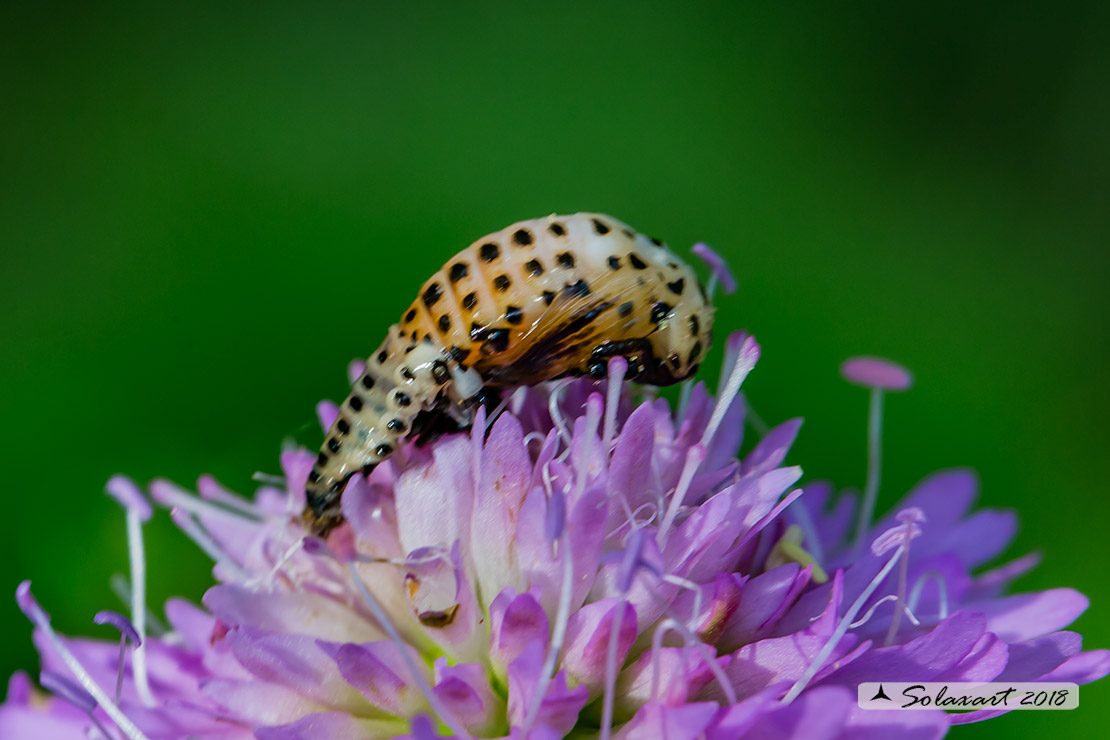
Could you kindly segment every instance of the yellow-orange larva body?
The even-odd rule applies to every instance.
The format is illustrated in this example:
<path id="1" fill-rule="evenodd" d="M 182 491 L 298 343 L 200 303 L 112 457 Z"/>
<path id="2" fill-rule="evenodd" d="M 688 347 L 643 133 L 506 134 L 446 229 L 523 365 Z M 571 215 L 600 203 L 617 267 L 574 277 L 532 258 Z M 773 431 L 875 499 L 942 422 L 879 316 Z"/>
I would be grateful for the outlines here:
<path id="1" fill-rule="evenodd" d="M 437 416 L 448 415 L 465 423 L 472 408 L 498 388 L 526 385 L 570 375 L 604 377 L 609 358 L 619 355 L 629 359 L 628 378 L 652 385 L 669 385 L 691 376 L 701 362 L 711 341 L 712 310 L 694 272 L 661 242 L 639 234 L 620 221 L 602 214 L 583 213 L 522 221 L 482 238 L 452 258 L 424 284 L 417 298 L 390 330 L 345 401 L 308 478 L 305 522 L 311 531 L 322 535 L 342 521 L 338 503 L 347 480 L 356 472 L 367 471 L 388 457 L 403 439 L 430 430 Z"/>

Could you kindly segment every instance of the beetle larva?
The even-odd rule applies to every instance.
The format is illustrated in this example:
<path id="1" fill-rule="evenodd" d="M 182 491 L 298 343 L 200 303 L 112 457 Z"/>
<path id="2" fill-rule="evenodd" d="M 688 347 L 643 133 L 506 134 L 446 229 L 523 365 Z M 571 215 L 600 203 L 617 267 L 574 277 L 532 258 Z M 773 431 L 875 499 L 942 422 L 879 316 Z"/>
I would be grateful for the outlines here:
<path id="1" fill-rule="evenodd" d="M 341 522 L 340 496 L 352 474 L 371 471 L 406 439 L 434 433 L 440 422 L 452 420 L 465 427 L 474 408 L 504 388 L 577 375 L 605 377 L 609 358 L 619 355 L 629 360 L 628 378 L 651 385 L 671 385 L 694 374 L 711 341 L 712 309 L 694 272 L 661 242 L 638 233 L 616 219 L 602 214 L 583 213 L 521 221 L 480 239 L 452 258 L 424 284 L 417 299 L 391 329 L 341 407 L 308 479 L 304 522 L 312 533 L 323 536 Z"/>

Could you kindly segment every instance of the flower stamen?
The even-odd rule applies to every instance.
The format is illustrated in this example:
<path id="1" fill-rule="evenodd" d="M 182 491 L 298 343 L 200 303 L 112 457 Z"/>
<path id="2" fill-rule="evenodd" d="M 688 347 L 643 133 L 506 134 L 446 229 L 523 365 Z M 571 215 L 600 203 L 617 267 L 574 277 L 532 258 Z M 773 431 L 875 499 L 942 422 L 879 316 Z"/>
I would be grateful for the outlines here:
<path id="1" fill-rule="evenodd" d="M 937 583 L 939 604 L 938 609 L 938 616 L 941 621 L 949 617 L 949 607 L 947 587 L 945 577 L 941 572 L 930 569 L 919 576 L 914 583 L 907 601 L 909 610 L 915 610 L 925 585 L 932 579 Z"/>
<path id="2" fill-rule="evenodd" d="M 736 397 L 743 382 L 755 366 L 760 354 L 760 348 L 753 337 L 748 336 L 744 340 L 738 351 L 736 360 L 723 387 L 720 391 L 711 416 L 700 442 L 703 446 L 708 447 L 732 402 Z"/>
<path id="3" fill-rule="evenodd" d="M 131 618 L 137 638 L 132 655 L 133 678 L 138 696 L 143 705 L 149 707 L 154 705 L 155 701 L 150 688 L 147 672 L 146 653 L 144 642 L 146 629 L 145 620 L 146 613 L 145 594 L 145 555 L 142 536 L 142 524 L 152 516 L 151 506 L 142 496 L 135 484 L 123 476 L 116 475 L 109 480 L 106 487 L 109 494 L 125 507 L 130 568 L 131 592 Z"/>
<path id="4" fill-rule="evenodd" d="M 150 740 L 147 736 L 132 722 L 101 688 L 52 628 L 49 616 L 35 600 L 30 589 L 30 581 L 23 581 L 16 589 L 16 600 L 21 610 L 38 627 L 82 688 L 87 692 L 126 736 L 132 740 Z"/>

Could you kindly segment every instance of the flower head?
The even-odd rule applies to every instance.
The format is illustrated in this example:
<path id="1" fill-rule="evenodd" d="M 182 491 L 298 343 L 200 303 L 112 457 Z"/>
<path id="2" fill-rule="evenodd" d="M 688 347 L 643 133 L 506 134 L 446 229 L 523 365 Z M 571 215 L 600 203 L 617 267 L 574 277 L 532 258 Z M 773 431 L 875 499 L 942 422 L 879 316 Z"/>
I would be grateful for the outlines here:
<path id="1" fill-rule="evenodd" d="M 163 480 L 152 483 L 149 494 L 213 559 L 216 580 L 200 607 L 175 599 L 166 605 L 167 628 L 159 633 L 144 614 L 141 528 L 149 504 L 129 480 L 115 477 L 108 488 L 126 507 L 132 557 L 132 615 L 101 614 L 97 622 L 117 628 L 119 642 L 61 637 L 24 583 L 17 600 L 34 623 L 43 663 L 43 699 L 22 674 L 14 677 L 0 715 L 0 734 L 43 737 L 316 739 L 461 736 L 557 739 L 576 728 L 607 738 L 697 738 L 863 736 L 909 728 L 937 738 L 954 722 L 986 718 L 987 713 L 953 716 L 941 712 L 867 713 L 855 705 L 855 683 L 878 680 L 1092 680 L 1110 672 L 1110 654 L 1080 651 L 1079 635 L 1060 631 L 1087 606 L 1082 595 L 1067 589 L 1006 597 L 1005 585 L 1035 562 L 1029 557 L 984 573 L 977 570 L 1007 545 L 1017 523 L 1009 511 L 969 512 L 976 480 L 964 470 L 939 473 L 924 481 L 886 518 L 874 523 L 866 505 L 819 482 L 796 488 L 802 470 L 783 464 L 801 420 L 775 426 L 739 457 L 748 412 L 740 387 L 759 359 L 755 340 L 737 333 L 728 340 L 726 370 L 716 398 L 699 383 L 685 393 L 679 413 L 647 390 L 637 399 L 623 383 L 623 359 L 612 360 L 608 381 L 564 380 L 515 390 L 495 419 L 479 411 L 471 432 L 446 436 L 425 447 L 408 445 L 366 477 L 353 479 L 342 500 L 346 523 L 324 541 L 306 536 L 299 519 L 312 453 L 294 448 L 283 453 L 281 479 L 268 479 L 249 501 L 202 476 L 197 496 Z M 330 425 L 335 406 L 321 404 L 321 422 Z"/>

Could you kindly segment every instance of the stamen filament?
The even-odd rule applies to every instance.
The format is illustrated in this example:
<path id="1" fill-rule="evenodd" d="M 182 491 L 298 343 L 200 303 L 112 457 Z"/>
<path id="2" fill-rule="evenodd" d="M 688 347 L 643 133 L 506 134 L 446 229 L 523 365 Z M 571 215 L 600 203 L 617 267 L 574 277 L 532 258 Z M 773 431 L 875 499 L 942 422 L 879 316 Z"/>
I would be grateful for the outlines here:
<path id="1" fill-rule="evenodd" d="M 685 463 L 678 482 L 656 536 L 656 540 L 661 547 L 666 543 L 670 529 L 676 518 L 684 500 L 695 472 L 704 460 L 707 454 L 705 445 L 700 443 L 689 448 L 686 457 Z"/>
<path id="2" fill-rule="evenodd" d="M 898 597 L 897 594 L 888 594 L 880 599 L 867 610 L 864 615 L 849 625 L 849 629 L 855 629 L 867 623 L 873 617 L 879 606 L 890 601 L 897 601 Z M 920 625 L 920 621 L 913 613 L 911 609 L 907 606 L 904 610 L 908 619 L 916 626 Z"/>
<path id="3" fill-rule="evenodd" d="M 871 389 L 869 412 L 868 435 L 868 462 L 864 496 L 858 514 L 856 539 L 852 557 L 858 561 L 863 552 L 877 499 L 881 475 L 881 435 L 884 392 L 882 388 L 875 387 Z"/>
<path id="4" fill-rule="evenodd" d="M 859 611 L 890 572 L 898 561 L 905 545 L 899 547 L 873 580 L 868 585 L 840 620 L 827 642 L 782 700 L 782 704 L 789 704 L 797 698 L 821 668 L 836 646 L 846 633 Z"/>
<path id="5" fill-rule="evenodd" d="M 941 620 L 945 619 L 949 616 L 948 612 L 949 608 L 946 581 L 942 573 L 931 569 L 919 575 L 912 588 L 907 601 L 909 610 L 916 610 L 923 589 L 930 578 L 936 581 L 938 588 L 939 611 L 938 615 Z"/>
<path id="6" fill-rule="evenodd" d="M 175 524 L 204 552 L 218 564 L 226 568 L 234 579 L 238 581 L 245 581 L 249 576 L 222 548 L 201 526 L 188 511 L 175 507 L 169 512 Z"/>
<path id="7" fill-rule="evenodd" d="M 126 514 L 132 590 L 131 609 L 131 620 L 139 639 L 132 652 L 132 666 L 134 682 L 139 699 L 146 706 L 152 706 L 156 703 L 150 689 L 146 661 L 146 629 L 145 618 L 146 614 L 145 593 L 145 556 L 141 529 L 142 521 L 140 512 L 133 508 L 128 508 Z"/>
<path id="8" fill-rule="evenodd" d="M 22 610 L 42 632 L 56 652 L 84 690 L 88 692 L 120 730 L 131 740 L 150 740 L 147 736 L 125 715 L 116 703 L 112 701 L 68 648 L 53 629 L 48 615 L 34 599 L 31 594 L 29 581 L 24 581 L 17 589 L 17 602 Z"/>
<path id="9" fill-rule="evenodd" d="M 712 414 L 700 442 L 704 446 L 708 447 L 733 400 L 737 395 L 742 384 L 757 362 L 760 354 L 759 346 L 752 337 L 748 337 L 740 348 L 735 362 L 724 386 L 720 392 Z"/>
<path id="10" fill-rule="evenodd" d="M 912 538 L 911 533 L 911 525 L 907 524 L 907 533 L 902 550 L 900 562 L 895 610 L 883 645 L 888 646 L 892 644 L 899 628 L 906 594 L 910 542 Z"/>
<path id="11" fill-rule="evenodd" d="M 565 527 L 559 539 L 559 547 L 563 560 L 563 571 L 560 587 L 559 601 L 551 639 L 539 681 L 534 691 L 524 726 L 526 733 L 531 730 L 542 706 L 543 699 L 555 671 L 555 665 L 562 649 L 569 621 L 570 604 L 574 585 L 573 556 L 570 546 L 569 533 Z"/>
<path id="12" fill-rule="evenodd" d="M 615 698 L 615 686 L 618 669 L 617 662 L 618 644 L 624 613 L 623 605 L 627 603 L 627 590 L 623 590 L 617 603 L 616 612 L 610 626 L 610 633 L 606 653 L 606 659 L 605 682 L 603 690 L 603 699 L 600 740 L 609 740 L 611 735 Z"/>

